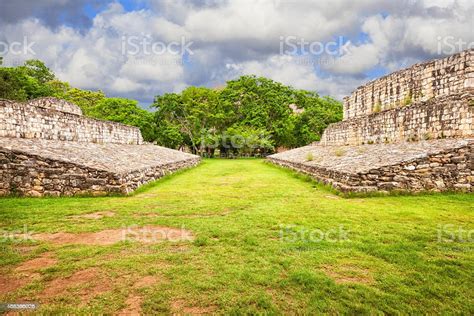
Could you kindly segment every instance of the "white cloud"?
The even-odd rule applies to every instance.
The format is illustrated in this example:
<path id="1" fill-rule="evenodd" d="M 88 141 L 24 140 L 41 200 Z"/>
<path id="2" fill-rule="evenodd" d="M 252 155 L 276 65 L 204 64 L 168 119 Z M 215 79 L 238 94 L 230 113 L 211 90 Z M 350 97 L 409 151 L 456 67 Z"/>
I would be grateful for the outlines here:
<path id="1" fill-rule="evenodd" d="M 252 75 L 263 76 L 293 87 L 312 91 L 316 91 L 322 95 L 330 95 L 341 99 L 347 92 L 352 87 L 359 85 L 361 81 L 356 79 L 333 76 L 326 78 L 319 77 L 313 70 L 313 64 L 314 60 L 309 60 L 303 57 L 274 55 L 269 57 L 267 60 L 259 62 L 251 61 L 238 64 L 227 64 L 226 67 L 237 75 Z"/>
<path id="2" fill-rule="evenodd" d="M 154 95 L 172 91 L 179 91 L 189 85 L 217 86 L 241 74 L 263 75 L 298 88 L 313 90 L 340 98 L 368 79 L 362 75 L 377 66 L 392 70 L 428 58 L 439 56 L 440 36 L 446 55 L 452 41 L 460 39 L 474 43 L 473 22 L 474 6 L 472 0 L 402 0 L 398 1 L 350 0 L 315 1 L 256 0 L 214 1 L 151 1 L 152 8 L 128 12 L 117 2 L 112 2 L 92 20 L 91 27 L 80 31 L 70 26 L 51 27 L 34 17 L 11 22 L 0 22 L 0 41 L 10 42 L 22 40 L 26 36 L 35 42 L 34 50 L 37 54 L 7 55 L 5 61 L 6 65 L 32 58 L 40 58 L 57 73 L 59 78 L 81 88 L 101 89 L 110 95 L 124 96 L 151 103 Z M 343 36 L 351 40 L 350 53 L 339 56 L 332 62 L 316 67 L 311 61 L 302 57 L 279 55 L 281 36 L 292 36 L 309 41 L 325 42 Z M 133 36 L 163 43 L 178 42 L 183 38 L 194 43 L 191 47 L 194 54 L 183 62 L 181 57 L 168 53 L 158 55 L 145 53 L 141 47 L 137 54 L 123 53 L 124 37 L 128 39 Z M 454 52 L 467 47 L 454 47 Z"/>

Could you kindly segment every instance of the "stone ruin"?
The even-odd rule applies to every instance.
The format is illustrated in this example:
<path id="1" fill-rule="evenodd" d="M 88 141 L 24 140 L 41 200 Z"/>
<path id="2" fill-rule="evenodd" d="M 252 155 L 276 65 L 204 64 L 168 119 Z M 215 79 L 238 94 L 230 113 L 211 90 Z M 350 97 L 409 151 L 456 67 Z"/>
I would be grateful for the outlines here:
<path id="1" fill-rule="evenodd" d="M 474 48 L 445 58 L 421 63 L 370 82 L 358 88 L 348 97 L 344 98 L 343 110 L 344 117 L 342 122 L 332 124 L 326 129 L 318 143 L 277 154 L 268 157 L 269 161 L 307 174 L 320 181 L 344 192 L 403 191 L 415 192 L 422 191 L 459 191 L 472 192 L 474 181 L 474 123 L 473 119 L 474 107 Z"/>
<path id="2" fill-rule="evenodd" d="M 129 193 L 148 182 L 180 169 L 197 165 L 201 159 L 197 156 L 143 142 L 142 136 L 138 128 L 118 123 L 99 120 L 83 116 L 80 107 L 65 101 L 53 98 L 42 98 L 23 103 L 0 99 L 0 195 L 41 196 L 55 196 L 125 194 Z"/>

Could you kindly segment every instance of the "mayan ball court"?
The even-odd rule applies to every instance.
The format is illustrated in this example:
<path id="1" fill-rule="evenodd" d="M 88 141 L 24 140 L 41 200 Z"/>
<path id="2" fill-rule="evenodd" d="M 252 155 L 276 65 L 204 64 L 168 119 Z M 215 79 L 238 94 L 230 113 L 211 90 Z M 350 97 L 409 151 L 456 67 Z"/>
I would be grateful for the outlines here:
<path id="1" fill-rule="evenodd" d="M 0 1 L 0 315 L 474 315 L 474 0 L 329 1 L 251 0 L 38 0 L 34 1 Z"/>

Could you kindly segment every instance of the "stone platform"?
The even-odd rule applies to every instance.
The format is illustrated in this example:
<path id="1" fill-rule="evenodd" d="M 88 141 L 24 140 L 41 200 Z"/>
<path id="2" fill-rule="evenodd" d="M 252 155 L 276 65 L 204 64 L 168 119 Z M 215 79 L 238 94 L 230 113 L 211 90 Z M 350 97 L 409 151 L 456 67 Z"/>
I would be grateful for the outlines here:
<path id="1" fill-rule="evenodd" d="M 115 122 L 105 121 L 83 116 L 82 111 L 77 105 L 55 98 L 48 97 L 21 102 L 0 99 L 0 195 L 39 196 L 55 196 L 125 194 L 129 193 L 146 183 L 182 168 L 190 167 L 199 163 L 201 159 L 197 156 L 162 147 L 144 143 L 140 130 L 136 127 Z"/>
<path id="2" fill-rule="evenodd" d="M 474 184 L 474 139 L 440 139 L 428 141 L 350 146 L 326 146 L 318 144 L 303 147 L 270 156 L 267 158 L 270 162 L 302 172 L 343 192 L 364 192 L 397 190 L 402 191 L 463 191 L 472 192 Z"/>
<path id="3" fill-rule="evenodd" d="M 358 88 L 348 97 L 344 98 L 343 107 L 343 121 L 329 125 L 324 132 L 319 143 L 267 157 L 269 161 L 310 175 L 316 179 L 345 192 L 398 191 L 418 192 L 423 191 L 460 191 L 473 192 L 474 181 L 474 49 L 470 49 L 451 56 L 414 65 L 370 82 Z"/>
<path id="4" fill-rule="evenodd" d="M 37 139 L 9 138 L 0 138 L 0 195 L 14 194 L 27 196 L 94 195 L 104 195 L 112 193 L 126 194 L 131 192 L 143 184 L 161 177 L 176 170 L 193 166 L 199 163 L 200 157 L 155 145 L 101 144 Z"/>

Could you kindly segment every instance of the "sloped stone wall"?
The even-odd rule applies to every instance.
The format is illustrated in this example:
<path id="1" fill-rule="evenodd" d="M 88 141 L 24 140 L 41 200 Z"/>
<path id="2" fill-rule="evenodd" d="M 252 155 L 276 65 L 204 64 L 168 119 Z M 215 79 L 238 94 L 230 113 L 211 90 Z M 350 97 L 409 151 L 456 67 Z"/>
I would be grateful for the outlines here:
<path id="1" fill-rule="evenodd" d="M 416 141 L 425 139 L 457 138 L 470 137 L 474 136 L 474 94 L 466 93 L 441 97 L 409 106 L 385 111 L 362 117 L 354 118 L 330 125 L 324 132 L 320 142 L 325 145 L 351 145 L 393 142 L 402 141 Z"/>
<path id="2" fill-rule="evenodd" d="M 470 140 L 463 146 L 450 148 L 414 159 L 409 159 L 396 164 L 375 167 L 357 172 L 350 172 L 328 166 L 324 166 L 317 163 L 303 162 L 299 159 L 295 159 L 279 154 L 266 157 L 269 162 L 307 174 L 319 181 L 329 185 L 340 191 L 345 192 L 401 191 L 408 192 L 433 191 L 437 192 L 448 191 L 472 192 L 474 188 L 474 141 Z M 359 155 L 360 162 L 374 157 L 367 157 L 374 153 L 369 151 Z M 307 151 L 315 150 L 308 146 Z M 396 146 L 403 147 L 403 143 Z M 385 145 L 371 145 L 376 147 Z"/>
<path id="3" fill-rule="evenodd" d="M 113 122 L 97 120 L 79 115 L 79 111 L 74 106 L 64 101 L 56 103 L 56 99 L 46 98 L 42 99 L 34 100 L 30 103 L 21 103 L 4 100 L 0 100 L 0 137 L 30 138 L 34 138 L 54 140 L 96 143 L 137 144 L 144 143 L 139 129 L 135 127 Z"/>
<path id="4" fill-rule="evenodd" d="M 160 178 L 177 170 L 194 166 L 199 163 L 200 158 L 196 156 L 158 165 L 151 165 L 145 168 L 120 173 L 88 167 L 84 165 L 68 161 L 53 159 L 29 153 L 0 147 L 0 196 L 11 195 L 39 197 L 44 196 L 62 196 L 85 195 L 100 196 L 110 194 L 126 194 L 131 192 L 146 183 Z"/>
<path id="5" fill-rule="evenodd" d="M 474 89 L 474 48 L 445 58 L 413 65 L 412 67 L 398 71 L 386 76 L 382 77 L 356 89 L 352 94 L 344 99 L 344 120 L 367 115 L 372 113 L 389 109 L 401 107 L 417 102 L 424 101 L 453 94 L 458 93 L 464 90 Z"/>

